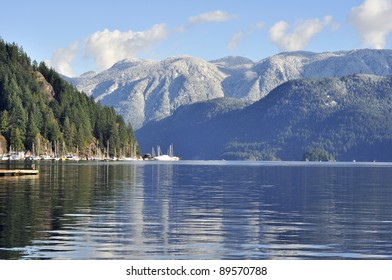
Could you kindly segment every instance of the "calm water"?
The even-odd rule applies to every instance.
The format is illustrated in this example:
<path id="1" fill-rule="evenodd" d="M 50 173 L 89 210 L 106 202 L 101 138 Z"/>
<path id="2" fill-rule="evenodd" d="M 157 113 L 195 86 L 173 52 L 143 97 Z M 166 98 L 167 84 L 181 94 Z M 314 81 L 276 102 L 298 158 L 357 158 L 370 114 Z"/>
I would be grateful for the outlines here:
<path id="1" fill-rule="evenodd" d="M 40 173 L 39 177 L 0 177 L 0 259 L 392 259 L 392 165 L 387 164 L 331 163 L 327 164 L 242 162 L 183 162 L 172 163 L 141 162 L 133 163 L 51 163 L 39 164 Z"/>

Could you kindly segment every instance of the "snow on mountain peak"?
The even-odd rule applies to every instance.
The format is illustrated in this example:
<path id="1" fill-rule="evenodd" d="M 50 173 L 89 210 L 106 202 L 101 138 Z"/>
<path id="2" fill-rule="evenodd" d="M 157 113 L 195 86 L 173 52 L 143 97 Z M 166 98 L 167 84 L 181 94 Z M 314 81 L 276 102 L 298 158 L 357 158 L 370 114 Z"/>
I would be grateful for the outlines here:
<path id="1" fill-rule="evenodd" d="M 251 60 L 247 58 L 239 56 L 229 56 L 216 60 L 214 60 L 210 61 L 210 62 L 215 64 L 220 67 L 231 68 L 237 68 L 249 66 L 254 64 L 255 63 Z"/>
<path id="2" fill-rule="evenodd" d="M 97 73 L 93 71 L 90 71 L 86 72 L 81 75 L 80 74 L 80 78 L 81 78 L 85 79 L 94 77 Z"/>
<path id="3" fill-rule="evenodd" d="M 126 58 L 114 64 L 111 68 L 118 70 L 120 70 L 129 69 L 127 68 L 138 66 L 148 61 L 146 60 L 135 58 Z"/>
<path id="4" fill-rule="evenodd" d="M 258 62 L 242 57 L 228 57 L 208 62 L 201 59 L 189 56 L 180 56 L 170 57 L 161 61 L 155 61 L 132 58 L 125 59 L 115 64 L 109 69 L 98 74 L 87 73 L 77 78 L 69 79 L 78 89 L 92 95 L 96 100 L 100 100 L 102 104 L 112 106 L 130 122 L 137 130 L 149 121 L 161 119 L 170 115 L 180 106 L 221 97 L 230 97 L 237 98 L 247 101 L 256 101 L 267 95 L 272 89 L 289 80 L 304 78 L 337 77 L 355 74 L 392 75 L 392 50 L 377 50 L 361 49 L 359 50 L 317 53 L 299 51 L 281 53 L 264 59 Z"/>

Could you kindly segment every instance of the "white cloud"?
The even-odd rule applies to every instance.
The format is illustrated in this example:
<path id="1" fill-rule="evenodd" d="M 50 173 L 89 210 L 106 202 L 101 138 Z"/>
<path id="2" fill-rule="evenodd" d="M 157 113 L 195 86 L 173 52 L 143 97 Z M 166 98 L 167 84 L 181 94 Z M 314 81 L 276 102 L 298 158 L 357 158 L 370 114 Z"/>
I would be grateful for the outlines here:
<path id="1" fill-rule="evenodd" d="M 361 5 L 353 8 L 352 9 L 349 15 L 349 21 L 353 24 L 357 31 L 364 45 L 376 48 L 384 48 L 386 44 L 386 39 L 388 34 L 392 32 L 392 1 L 388 0 L 365 0 Z"/>
<path id="2" fill-rule="evenodd" d="M 305 48 L 313 37 L 322 31 L 325 27 L 330 26 L 333 30 L 337 30 L 337 25 L 333 21 L 332 16 L 326 16 L 323 20 L 317 19 L 301 20 L 297 21 L 293 28 L 293 30 L 289 33 L 289 24 L 284 21 L 280 21 L 276 23 L 270 28 L 269 32 L 271 41 L 278 47 L 280 51 L 290 51 L 301 50 Z"/>
<path id="3" fill-rule="evenodd" d="M 236 50 L 241 40 L 245 37 L 250 36 L 256 31 L 258 31 L 264 29 L 265 25 L 263 22 L 259 22 L 255 24 L 254 24 L 249 27 L 247 31 L 243 31 L 243 30 L 236 32 L 230 39 L 227 45 L 227 48 L 231 50 Z"/>
<path id="4" fill-rule="evenodd" d="M 185 25 L 180 26 L 174 29 L 174 32 L 179 33 L 183 33 L 196 26 L 196 25 L 200 25 L 208 23 L 214 23 L 212 22 L 219 23 L 229 21 L 234 19 L 238 17 L 237 15 L 234 15 L 218 10 L 217 11 L 213 11 L 204 13 L 199 15 L 189 17 L 188 19 L 188 23 Z"/>
<path id="5" fill-rule="evenodd" d="M 71 77 L 74 76 L 74 72 L 73 72 L 71 64 L 75 57 L 78 51 L 79 46 L 77 41 L 69 46 L 65 48 L 61 48 L 56 50 L 53 54 L 50 60 L 46 61 L 47 64 L 55 69 L 60 73 L 67 76 Z"/>
<path id="6" fill-rule="evenodd" d="M 227 47 L 231 50 L 235 50 L 237 47 L 239 43 L 239 42 L 243 36 L 244 34 L 244 32 L 243 31 L 239 31 L 235 33 L 229 41 Z"/>
<path id="7" fill-rule="evenodd" d="M 118 61 L 125 58 L 134 56 L 166 38 L 168 33 L 165 24 L 154 25 L 151 29 L 145 31 L 137 32 L 130 31 L 122 32 L 118 30 L 110 31 L 107 29 L 95 33 L 89 36 L 85 46 L 87 55 L 92 57 L 98 71 L 108 68 Z"/>
<path id="8" fill-rule="evenodd" d="M 58 49 L 53 53 L 52 58 L 48 61 L 48 64 L 62 74 L 69 76 L 74 76 L 74 73 L 72 69 L 72 64 L 76 56 L 81 53 L 85 53 L 87 57 L 92 59 L 94 63 L 96 71 L 101 71 L 110 67 L 115 63 L 122 59 L 135 56 L 145 51 L 149 48 L 165 39 L 167 36 L 168 32 L 165 24 L 158 24 L 153 26 L 148 30 L 137 32 L 132 31 L 122 32 L 118 30 L 111 31 L 107 29 L 93 33 L 83 40 L 76 42 L 65 48 Z"/>
<path id="9" fill-rule="evenodd" d="M 262 22 L 260 22 L 256 24 L 255 27 L 257 30 L 262 30 L 265 26 L 266 25 Z"/>
<path id="10" fill-rule="evenodd" d="M 231 20 L 236 18 L 237 16 L 236 15 L 232 15 L 228 13 L 218 10 L 214 11 L 205 13 L 195 16 L 190 17 L 188 20 L 191 25 L 202 24 L 210 22 L 223 22 Z"/>

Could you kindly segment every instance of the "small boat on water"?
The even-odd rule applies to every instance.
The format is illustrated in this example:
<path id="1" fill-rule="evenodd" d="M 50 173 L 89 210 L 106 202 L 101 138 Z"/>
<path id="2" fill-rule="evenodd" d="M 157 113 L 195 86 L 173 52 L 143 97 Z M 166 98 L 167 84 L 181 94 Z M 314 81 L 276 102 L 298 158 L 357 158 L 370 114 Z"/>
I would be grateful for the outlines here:
<path id="1" fill-rule="evenodd" d="M 72 154 L 70 154 L 66 156 L 65 159 L 65 160 L 70 161 L 78 161 L 81 159 L 77 156 Z"/>
<path id="2" fill-rule="evenodd" d="M 10 160 L 10 155 L 6 154 L 8 155 L 2 155 L 0 158 L 1 161 L 6 161 Z"/>
<path id="3" fill-rule="evenodd" d="M 17 160 L 21 160 L 22 158 L 22 156 L 18 154 L 5 154 L 7 155 L 3 155 L 0 159 L 3 161 Z"/>
<path id="4" fill-rule="evenodd" d="M 169 147 L 169 149 L 168 154 L 161 154 L 160 148 L 159 146 L 157 147 L 158 151 L 158 155 L 152 158 L 152 160 L 163 161 L 178 161 L 180 157 L 174 156 L 173 147 L 172 143 Z"/>
<path id="5" fill-rule="evenodd" d="M 153 160 L 162 161 L 178 161 L 179 159 L 179 157 L 167 155 L 159 155 L 161 156 L 157 156 L 153 158 Z"/>

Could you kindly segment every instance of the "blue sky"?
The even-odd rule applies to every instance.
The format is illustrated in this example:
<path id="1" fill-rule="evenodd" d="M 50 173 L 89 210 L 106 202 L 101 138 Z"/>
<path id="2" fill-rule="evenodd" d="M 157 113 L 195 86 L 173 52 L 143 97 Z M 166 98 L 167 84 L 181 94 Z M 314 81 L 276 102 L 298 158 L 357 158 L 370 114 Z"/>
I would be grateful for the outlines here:
<path id="1" fill-rule="evenodd" d="M 101 71 L 109 67 L 119 60 L 130 57 L 158 60 L 180 55 L 189 55 L 208 60 L 216 59 L 231 55 L 247 57 L 256 61 L 283 51 L 303 50 L 317 52 L 321 52 L 362 48 L 391 48 L 392 16 L 392 0 L 276 0 L 272 1 L 254 0 L 205 0 L 191 1 L 167 0 L 163 1 L 153 0 L 134 1 L 116 0 L 107 1 L 75 0 L 59 1 L 37 0 L 14 0 L 1 4 L 0 35 L 6 42 L 14 42 L 23 47 L 30 57 L 38 61 L 45 61 L 61 73 L 71 76 L 78 75 L 90 70 Z"/>

